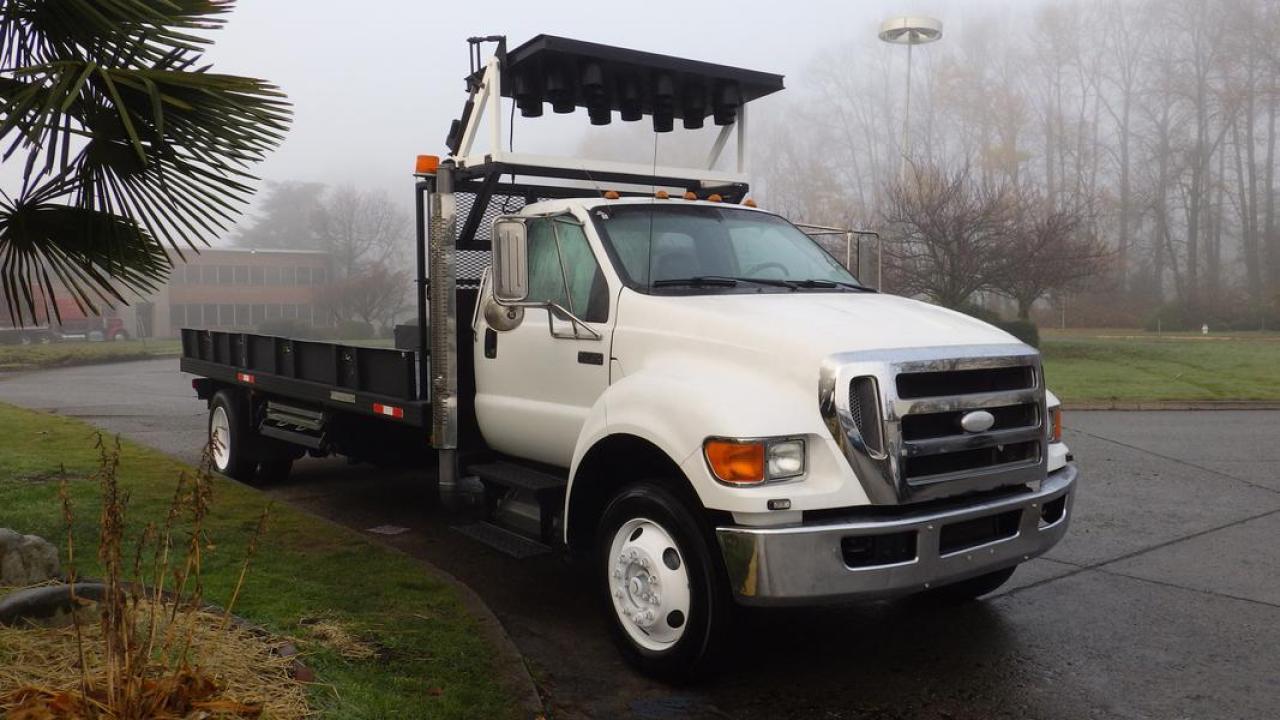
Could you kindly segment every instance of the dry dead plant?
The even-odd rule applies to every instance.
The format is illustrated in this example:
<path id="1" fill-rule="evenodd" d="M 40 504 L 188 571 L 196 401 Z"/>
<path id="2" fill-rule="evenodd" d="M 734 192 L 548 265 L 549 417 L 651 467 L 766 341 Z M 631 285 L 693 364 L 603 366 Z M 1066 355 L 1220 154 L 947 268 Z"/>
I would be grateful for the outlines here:
<path id="1" fill-rule="evenodd" d="M 259 717 L 266 708 L 273 719 L 309 716 L 303 687 L 288 675 L 292 659 L 275 656 L 270 639 L 230 622 L 260 540 L 267 531 L 270 507 L 263 510 L 247 548 L 232 595 L 221 612 L 206 611 L 202 573 L 204 553 L 214 547 L 205 527 L 213 498 L 212 448 L 207 446 L 195 473 L 181 472 L 163 524 L 148 523 L 137 538 L 131 556 L 126 554 L 126 519 L 130 494 L 119 485 L 120 441 L 108 442 L 98 435 L 99 466 L 93 475 L 101 494 L 97 557 L 103 576 L 97 623 L 83 621 L 81 612 L 72 612 L 72 627 L 59 629 L 0 629 L 7 648 L 13 648 L 13 656 L 0 673 L 0 687 L 15 688 L 0 696 L 0 714 L 10 720 L 128 720 L 218 717 Z M 58 490 L 66 533 L 66 572 L 72 608 L 88 607 L 93 603 L 76 595 L 77 561 L 72 500 L 64 478 Z"/>

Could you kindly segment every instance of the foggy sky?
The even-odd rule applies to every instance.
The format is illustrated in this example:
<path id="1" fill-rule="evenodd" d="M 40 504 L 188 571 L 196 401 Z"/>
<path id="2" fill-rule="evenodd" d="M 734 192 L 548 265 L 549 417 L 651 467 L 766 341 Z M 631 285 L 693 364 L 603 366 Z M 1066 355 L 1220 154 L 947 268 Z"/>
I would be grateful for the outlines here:
<path id="1" fill-rule="evenodd" d="M 334 0 L 241 0 L 207 54 L 216 71 L 261 77 L 280 85 L 294 105 L 295 119 L 285 142 L 256 171 L 266 180 L 303 180 L 381 189 L 411 202 L 410 172 L 417 153 L 443 154 L 444 135 L 466 99 L 462 79 L 468 69 L 466 36 L 505 33 L 511 48 L 542 32 L 784 74 L 789 88 L 799 86 L 818 49 L 853 41 L 882 46 L 884 53 L 901 53 L 903 48 L 879 44 L 875 34 L 882 19 L 899 14 L 928 13 L 943 19 L 948 35 L 960 27 L 960 12 L 998 13 L 1007 3 L 946 1 L 914 2 L 831 0 L 654 3 L 481 0 L 453 3 L 418 0 L 373 0 L 360 3 Z M 563 155 L 572 152 L 590 132 L 622 132 L 619 120 L 604 129 L 591 128 L 584 114 L 557 117 L 548 110 L 542 118 L 516 119 L 515 150 Z M 22 154 L 18 154 L 0 172 L 0 186 L 9 193 L 17 189 Z M 927 63 L 928 47 L 918 57 Z"/>

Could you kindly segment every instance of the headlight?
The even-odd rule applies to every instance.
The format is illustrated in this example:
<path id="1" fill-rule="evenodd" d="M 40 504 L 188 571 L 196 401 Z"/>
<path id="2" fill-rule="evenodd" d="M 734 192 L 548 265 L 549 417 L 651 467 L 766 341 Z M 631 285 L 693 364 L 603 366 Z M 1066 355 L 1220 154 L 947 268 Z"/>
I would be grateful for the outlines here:
<path id="1" fill-rule="evenodd" d="M 704 456 L 714 476 L 723 483 L 734 485 L 751 485 L 797 477 L 804 474 L 806 466 L 806 444 L 803 438 L 755 438 L 751 439 L 709 438 L 704 443 Z"/>
<path id="2" fill-rule="evenodd" d="M 1049 408 L 1049 412 L 1051 420 L 1051 428 L 1050 443 L 1058 443 L 1062 442 L 1062 418 L 1063 414 L 1061 405 L 1057 405 Z"/>

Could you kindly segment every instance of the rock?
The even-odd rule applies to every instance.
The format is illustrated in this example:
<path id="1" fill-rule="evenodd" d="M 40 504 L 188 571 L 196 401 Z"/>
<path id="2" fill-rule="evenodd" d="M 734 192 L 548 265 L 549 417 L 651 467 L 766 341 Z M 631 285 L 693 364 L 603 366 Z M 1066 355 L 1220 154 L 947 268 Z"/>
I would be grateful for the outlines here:
<path id="1" fill-rule="evenodd" d="M 60 574 L 59 554 L 57 547 L 42 538 L 32 535 L 22 535 L 10 529 L 0 528 L 0 587 L 17 587 L 31 585 L 58 578 Z"/>

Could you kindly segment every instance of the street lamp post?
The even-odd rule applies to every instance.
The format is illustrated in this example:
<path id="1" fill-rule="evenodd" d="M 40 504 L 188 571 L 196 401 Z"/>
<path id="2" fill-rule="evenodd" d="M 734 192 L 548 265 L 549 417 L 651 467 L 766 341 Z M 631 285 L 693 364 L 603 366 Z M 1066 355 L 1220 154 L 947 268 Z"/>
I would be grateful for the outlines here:
<path id="1" fill-rule="evenodd" d="M 888 19 L 882 23 L 878 35 L 879 39 L 887 43 L 907 46 L 907 72 L 902 139 L 900 147 L 901 152 L 899 182 L 905 182 L 906 170 L 909 154 L 909 124 L 912 76 L 911 71 L 913 46 L 938 41 L 942 36 L 942 24 L 940 20 L 924 16 L 905 16 Z M 881 270 L 882 264 L 879 242 L 877 248 L 877 281 L 882 284 Z"/>

